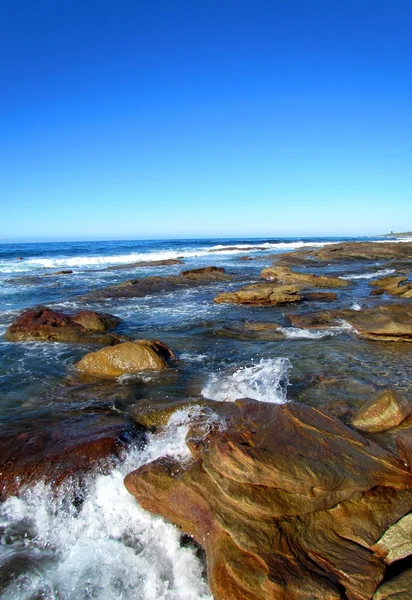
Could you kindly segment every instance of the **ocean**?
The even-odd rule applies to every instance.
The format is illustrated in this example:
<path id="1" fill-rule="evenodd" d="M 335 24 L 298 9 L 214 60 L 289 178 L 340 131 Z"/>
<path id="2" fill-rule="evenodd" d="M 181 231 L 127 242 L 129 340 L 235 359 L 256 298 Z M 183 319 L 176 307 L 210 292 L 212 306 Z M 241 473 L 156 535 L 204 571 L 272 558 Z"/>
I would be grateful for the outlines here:
<path id="1" fill-rule="evenodd" d="M 0 244 L 0 431 L 1 445 L 23 449 L 22 461 L 41 451 L 44 460 L 67 440 L 86 439 L 108 423 L 128 423 L 131 415 L 138 414 L 139 404 L 206 398 L 217 402 L 249 397 L 261 401 L 281 403 L 293 400 L 321 407 L 330 397 L 357 405 L 393 380 L 399 390 L 408 389 L 412 355 L 389 344 L 383 353 L 380 344 L 359 340 L 345 323 L 315 332 L 288 327 L 286 316 L 297 307 L 249 307 L 213 303 L 216 294 L 259 280 L 260 271 L 280 253 L 344 241 L 352 238 L 273 239 L 215 239 Z M 184 462 L 190 456 L 184 440 L 194 410 L 182 409 L 174 413 L 165 429 L 127 438 L 121 455 L 103 469 L 85 473 L 83 480 L 66 480 L 57 488 L 40 479 L 0 504 L 0 597 L 6 599 L 81 599 L 204 600 L 211 598 L 205 577 L 205 566 L 201 550 L 183 538 L 175 527 L 141 509 L 122 485 L 125 474 L 159 457 L 168 455 Z M 159 339 L 170 346 L 178 358 L 171 371 L 121 377 L 113 383 L 82 382 L 73 364 L 94 347 L 89 345 L 33 342 L 7 342 L 1 335 L 24 309 L 42 305 L 67 313 L 88 309 L 111 313 L 123 319 L 118 332 L 139 339 Z M 234 279 L 150 294 L 137 298 L 94 298 L 88 293 L 132 279 L 178 275 L 182 270 L 210 266 L 223 267 Z M 363 265 L 355 262 L 325 266 L 315 271 L 342 276 L 354 284 L 339 292 L 339 300 L 328 305 L 360 310 L 367 297 L 369 305 L 380 301 L 369 297 L 369 280 L 394 271 L 379 262 Z M 284 333 L 283 340 L 244 339 L 236 334 L 238 324 L 251 321 L 280 323 Z M 184 264 L 152 266 L 131 266 L 140 261 L 158 261 L 179 258 Z M 312 311 L 325 307 L 314 300 L 298 310 Z"/>

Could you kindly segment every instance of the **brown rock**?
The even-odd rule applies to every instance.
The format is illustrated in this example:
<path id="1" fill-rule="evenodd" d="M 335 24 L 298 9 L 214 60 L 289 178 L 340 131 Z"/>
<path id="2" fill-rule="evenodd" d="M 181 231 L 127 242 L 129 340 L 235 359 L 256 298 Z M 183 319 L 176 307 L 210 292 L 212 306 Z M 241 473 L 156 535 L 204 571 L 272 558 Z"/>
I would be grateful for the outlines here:
<path id="1" fill-rule="evenodd" d="M 412 554 L 412 512 L 402 518 L 388 529 L 381 538 L 374 544 L 372 548 L 374 552 L 384 559 L 387 564 L 391 564 L 393 562 L 404 558 Z"/>
<path id="2" fill-rule="evenodd" d="M 298 251 L 279 256 L 281 261 L 301 262 L 306 262 L 309 257 L 312 264 L 315 261 L 332 263 L 365 260 L 370 261 L 387 260 L 404 261 L 412 258 L 412 242 L 397 243 L 393 242 L 345 242 L 326 246 L 312 250 Z"/>
<path id="3" fill-rule="evenodd" d="M 301 296 L 296 294 L 300 289 L 298 285 L 290 284 L 265 284 L 254 284 L 246 286 L 235 291 L 222 293 L 217 295 L 214 300 L 215 303 L 226 303 L 243 304 L 261 306 L 274 305 L 297 302 L 301 300 Z"/>
<path id="4" fill-rule="evenodd" d="M 398 434 L 396 438 L 396 442 L 397 450 L 399 455 L 408 467 L 411 472 L 412 470 L 412 427 L 411 430 Z"/>
<path id="5" fill-rule="evenodd" d="M 285 284 L 293 284 L 301 286 L 301 289 L 318 288 L 326 288 L 347 287 L 351 283 L 348 281 L 337 277 L 321 276 L 317 276 L 313 274 L 308 274 L 296 272 L 287 267 L 281 266 L 273 266 L 268 268 L 263 269 L 261 273 L 261 278 Z"/>
<path id="6" fill-rule="evenodd" d="M 184 277 L 188 279 L 205 281 L 218 280 L 227 280 L 231 279 L 231 275 L 227 274 L 224 268 L 217 267 L 213 266 L 201 268 L 190 270 L 184 271 L 180 274 Z"/>
<path id="7" fill-rule="evenodd" d="M 193 462 L 184 466 L 169 459 L 160 459 L 126 476 L 125 485 L 143 507 L 172 521 L 203 545 L 207 553 L 208 581 L 215 599 L 297 600 L 319 598 L 337 599 L 342 597 L 338 584 L 344 586 L 349 600 L 369 600 L 383 576 L 385 565 L 370 549 L 387 529 L 409 511 L 412 505 L 412 476 L 395 457 L 326 414 L 304 405 L 292 403 L 278 405 L 238 400 L 239 414 L 233 414 L 226 430 L 214 430 L 196 445 Z"/>
<path id="8" fill-rule="evenodd" d="M 395 577 L 389 581 L 381 585 L 376 591 L 372 600 L 411 600 L 412 580 L 412 569 L 408 569 L 408 570 Z"/>
<path id="9" fill-rule="evenodd" d="M 363 431 L 370 432 L 376 432 L 385 431 L 397 426 L 408 417 L 411 412 L 412 408 L 408 400 L 395 390 L 387 389 L 382 392 L 376 397 L 374 397 L 361 408 L 354 416 L 352 422 L 353 426 Z"/>
<path id="10" fill-rule="evenodd" d="M 393 304 L 389 305 L 362 309 L 361 311 L 345 310 L 338 310 L 298 315 L 291 315 L 288 317 L 293 326 L 305 328 L 315 328 L 317 329 L 336 325 L 342 320 L 348 322 L 355 330 L 360 337 L 373 340 L 385 341 L 412 342 L 412 305 L 408 304 Z"/>
<path id="11" fill-rule="evenodd" d="M 83 373 L 97 377 L 108 378 L 116 377 L 126 374 L 136 373 L 147 370 L 162 370 L 167 368 L 167 360 L 174 356 L 172 351 L 164 344 L 155 340 L 138 340 L 131 342 L 127 342 L 86 354 L 75 366 Z"/>
<path id="12" fill-rule="evenodd" d="M 179 259 L 167 259 L 163 260 L 143 261 L 138 262 L 119 265 L 115 265 L 104 268 L 103 271 L 125 270 L 129 269 L 145 267 L 166 266 L 171 266 L 180 264 L 184 264 L 183 260 Z"/>
<path id="13" fill-rule="evenodd" d="M 335 293 L 327 292 L 315 292 L 311 293 L 303 293 L 302 298 L 302 300 L 307 301 L 330 302 L 337 300 L 337 296 Z"/>
<path id="14" fill-rule="evenodd" d="M 122 320 L 112 315 L 87 311 L 82 311 L 74 315 L 69 315 L 44 308 L 32 309 L 23 313 L 16 320 L 7 330 L 4 338 L 9 341 L 41 341 L 108 344 L 113 344 L 123 341 L 127 338 L 111 333 L 105 333 L 109 330 L 115 328 Z"/>

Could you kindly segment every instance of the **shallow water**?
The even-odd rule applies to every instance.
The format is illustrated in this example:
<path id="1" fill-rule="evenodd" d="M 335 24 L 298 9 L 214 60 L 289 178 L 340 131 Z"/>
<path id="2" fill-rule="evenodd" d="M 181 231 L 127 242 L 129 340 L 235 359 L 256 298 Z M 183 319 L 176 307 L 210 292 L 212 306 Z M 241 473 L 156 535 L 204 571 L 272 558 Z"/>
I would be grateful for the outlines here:
<path id="1" fill-rule="evenodd" d="M 408 391 L 412 370 L 412 345 L 360 341 L 346 322 L 326 330 L 306 331 L 290 327 L 286 315 L 338 307 L 356 309 L 384 302 L 382 298 L 370 297 L 369 280 L 392 272 L 383 263 L 350 263 L 316 268 L 316 273 L 339 274 L 352 282 L 351 287 L 335 290 L 339 300 L 329 303 L 309 302 L 296 306 L 255 308 L 212 303 L 216 294 L 258 280 L 261 269 L 271 264 L 270 255 L 314 244 L 331 243 L 338 240 L 242 240 L 149 241 L 0 245 L 0 333 L 4 332 L 22 309 L 41 304 L 70 313 L 85 308 L 109 312 L 124 319 L 118 331 L 137 338 L 157 338 L 168 344 L 178 356 L 169 372 L 122 377 L 116 383 L 83 383 L 72 365 L 94 346 L 50 343 L 10 343 L 0 338 L 0 434 L 10 442 L 41 444 L 43 453 L 69 435 L 74 438 L 113 419 L 127 419 L 138 411 L 140 403 L 159 402 L 205 397 L 217 401 L 233 401 L 243 396 L 271 402 L 302 401 L 316 406 L 330 400 L 342 400 L 356 407 L 377 390 L 389 386 Z M 88 474 L 82 482 L 82 504 L 74 503 L 76 481 L 69 482 L 59 493 L 41 481 L 19 498 L 10 498 L 1 506 L 0 529 L 0 597 L 21 599 L 56 598 L 128 598 L 180 600 L 210 597 L 201 573 L 204 566 L 195 548 L 181 546 L 178 530 L 140 509 L 122 485 L 123 475 L 158 456 L 169 455 L 182 459 L 188 454 L 183 441 L 188 418 L 187 413 L 171 423 L 165 433 L 157 436 L 150 434 L 145 448 L 132 444 L 111 469 Z M 133 278 L 178 274 L 182 270 L 211 265 L 222 266 L 236 277 L 234 281 L 210 284 L 137 298 L 84 300 L 83 294 Z M 279 341 L 244 340 L 221 333 L 243 321 L 279 323 L 286 338 Z M 183 256 L 184 265 L 132 268 L 116 271 L 103 271 L 108 266 Z M 51 275 L 57 271 L 71 269 L 71 274 Z M 239 261 L 246 254 L 257 260 Z"/>

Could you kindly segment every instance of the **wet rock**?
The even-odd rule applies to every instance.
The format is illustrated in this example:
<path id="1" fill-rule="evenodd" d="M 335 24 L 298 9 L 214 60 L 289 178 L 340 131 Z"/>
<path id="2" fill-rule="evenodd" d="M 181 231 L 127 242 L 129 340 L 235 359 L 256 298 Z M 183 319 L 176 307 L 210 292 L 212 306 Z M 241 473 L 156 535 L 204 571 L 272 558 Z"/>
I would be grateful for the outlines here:
<path id="1" fill-rule="evenodd" d="M 372 548 L 374 552 L 384 559 L 387 564 L 391 564 L 393 562 L 404 558 L 412 554 L 412 512 L 402 518 L 388 529 L 381 538 L 376 542 Z"/>
<path id="2" fill-rule="evenodd" d="M 331 302 L 337 300 L 337 296 L 335 293 L 327 292 L 320 292 L 306 293 L 304 292 L 302 296 L 302 300 L 307 301 L 327 302 Z"/>
<path id="3" fill-rule="evenodd" d="M 145 267 L 167 266 L 171 266 L 180 264 L 184 264 L 183 260 L 179 259 L 166 259 L 164 260 L 142 261 L 133 263 L 129 263 L 120 265 L 115 265 L 104 268 L 103 271 L 125 270 L 129 269 Z"/>
<path id="4" fill-rule="evenodd" d="M 368 402 L 357 412 L 352 421 L 354 427 L 363 431 L 370 432 L 377 432 L 389 430 L 403 422 L 408 417 L 411 412 L 412 408 L 408 400 L 395 390 L 387 389 L 382 392 L 376 397 L 374 397 Z"/>
<path id="5" fill-rule="evenodd" d="M 86 354 L 80 361 L 74 364 L 80 372 L 97 377 L 108 378 L 118 377 L 125 374 L 131 374 L 149 370 L 162 370 L 167 368 L 167 361 L 174 356 L 173 352 L 164 344 L 156 340 L 135 340 L 137 341 L 123 343 Z"/>
<path id="6" fill-rule="evenodd" d="M 130 443 L 145 444 L 145 429 L 128 417 L 104 408 L 85 409 L 58 414 L 58 408 L 54 407 L 53 416 L 45 417 L 36 417 L 30 414 L 30 418 L 7 424 L 0 432 L 0 501 L 11 495 L 16 495 L 27 486 L 32 486 L 42 481 L 57 487 L 70 477 L 80 481 L 90 470 L 105 471 L 111 468 Z"/>
<path id="7" fill-rule="evenodd" d="M 411 472 L 412 470 L 412 426 L 409 431 L 401 432 L 396 438 L 396 443 L 398 454 L 408 467 Z"/>
<path id="8" fill-rule="evenodd" d="M 342 320 L 349 323 L 360 337 L 367 339 L 383 341 L 412 342 L 412 305 L 408 304 L 393 304 L 389 305 L 363 309 L 359 311 L 347 310 L 338 310 L 304 314 L 289 315 L 289 319 L 293 326 L 308 329 L 318 329 L 338 325 Z"/>
<path id="9" fill-rule="evenodd" d="M 309 262 L 313 263 L 317 261 L 321 263 L 326 263 L 357 261 L 380 261 L 385 260 L 398 261 L 403 263 L 412 259 L 412 242 L 397 243 L 391 242 L 343 242 L 322 247 L 311 250 L 302 250 L 284 254 L 278 257 L 278 262 L 296 264 Z"/>
<path id="10" fill-rule="evenodd" d="M 260 283 L 249 285 L 232 292 L 225 292 L 217 295 L 214 299 L 214 303 L 228 303 L 261 306 L 266 306 L 297 302 L 303 298 L 296 293 L 300 290 L 300 286 L 293 284 L 276 284 Z"/>
<path id="11" fill-rule="evenodd" d="M 59 271 L 51 273 L 45 273 L 44 276 L 56 276 L 69 274 L 73 274 L 73 270 L 62 270 L 60 271 Z"/>
<path id="12" fill-rule="evenodd" d="M 188 279 L 200 281 L 218 281 L 227 280 L 231 279 L 231 275 L 227 274 L 224 268 L 212 266 L 201 268 L 190 270 L 184 271 L 180 274 L 184 277 Z"/>
<path id="13" fill-rule="evenodd" d="M 172 275 L 165 277 L 160 277 L 154 276 L 129 280 L 116 285 L 92 291 L 81 297 L 85 300 L 97 300 L 109 298 L 127 298 L 142 297 L 153 294 L 174 292 L 179 289 L 184 289 L 199 286 L 208 283 L 215 283 L 224 279 L 230 279 L 230 275 L 212 270 L 207 270 L 202 273 L 193 276 L 177 275 Z M 210 266 L 208 269 L 214 269 Z"/>
<path id="14" fill-rule="evenodd" d="M 253 322 L 248 321 L 244 322 L 240 322 L 225 326 L 215 332 L 217 335 L 245 340 L 256 339 L 269 341 L 285 339 L 282 327 L 279 323 Z"/>
<path id="15" fill-rule="evenodd" d="M 83 311 L 70 315 L 54 311 L 45 307 L 28 310 L 18 317 L 14 323 L 8 327 L 5 333 L 5 339 L 12 342 L 28 341 L 88 343 L 107 344 L 115 344 L 128 338 L 112 333 L 107 333 L 107 331 L 116 327 L 122 320 L 112 315 L 90 311 Z"/>
<path id="16" fill-rule="evenodd" d="M 401 461 L 330 416 L 302 404 L 290 403 L 279 405 L 243 400 L 236 403 L 239 412 L 232 415 L 226 430 L 213 430 L 202 442 L 198 442 L 191 463 L 183 465 L 163 457 L 126 476 L 125 485 L 143 507 L 172 521 L 204 547 L 207 556 L 208 580 L 215 599 L 250 600 L 319 598 L 342 599 L 342 585 L 351 600 L 369 600 L 382 578 L 385 570 L 384 562 L 370 550 L 387 528 L 410 511 L 412 504 L 412 477 Z"/>
<path id="17" fill-rule="evenodd" d="M 373 600 L 410 600 L 412 587 L 412 569 L 408 569 L 408 570 L 395 577 L 389 581 L 383 584 L 378 588 L 373 596 Z"/>
<path id="18" fill-rule="evenodd" d="M 282 266 L 272 266 L 262 270 L 261 275 L 263 279 L 269 280 L 284 284 L 293 284 L 301 286 L 301 289 L 320 288 L 334 288 L 347 287 L 351 283 L 347 280 L 341 279 L 337 277 L 323 276 L 317 276 L 313 274 L 301 273 L 293 271 L 290 268 Z"/>
<path id="19" fill-rule="evenodd" d="M 370 293 L 375 295 L 386 292 L 392 295 L 403 297 L 412 297 L 412 284 L 407 281 L 407 276 L 402 275 L 398 276 L 385 277 L 371 282 L 370 281 L 370 285 L 379 288 Z"/>

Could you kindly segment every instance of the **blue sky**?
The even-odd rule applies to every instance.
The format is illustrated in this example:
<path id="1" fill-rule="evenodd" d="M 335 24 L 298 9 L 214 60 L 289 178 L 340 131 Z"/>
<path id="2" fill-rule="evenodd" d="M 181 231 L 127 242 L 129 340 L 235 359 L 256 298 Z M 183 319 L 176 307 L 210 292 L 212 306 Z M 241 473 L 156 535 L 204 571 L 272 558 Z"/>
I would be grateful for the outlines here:
<path id="1" fill-rule="evenodd" d="M 412 3 L 408 0 L 187 0 L 154 1 L 2 0 L 0 10 L 1 83 L 0 104 L 0 190 L 1 206 L 0 239 L 102 239 L 212 236 L 365 235 L 412 229 Z"/>

